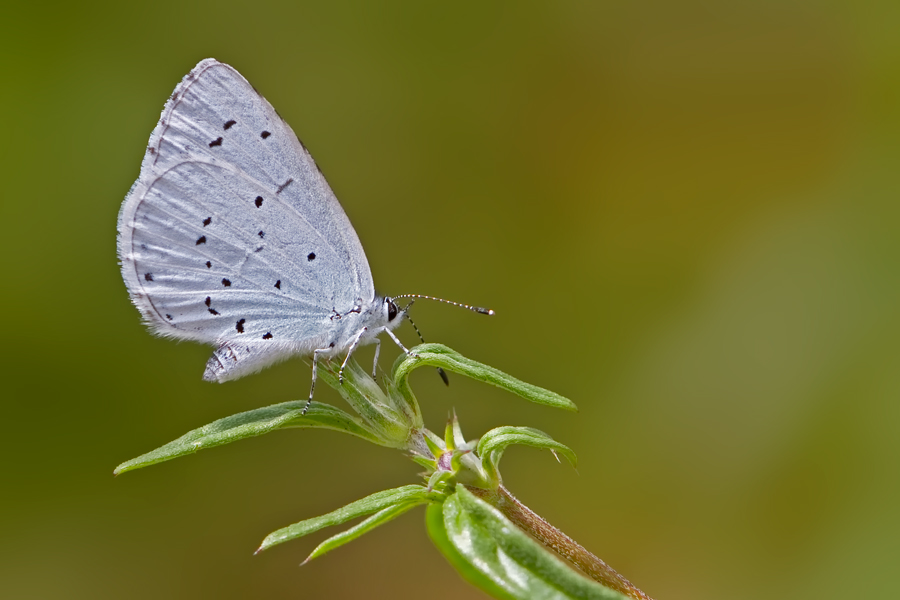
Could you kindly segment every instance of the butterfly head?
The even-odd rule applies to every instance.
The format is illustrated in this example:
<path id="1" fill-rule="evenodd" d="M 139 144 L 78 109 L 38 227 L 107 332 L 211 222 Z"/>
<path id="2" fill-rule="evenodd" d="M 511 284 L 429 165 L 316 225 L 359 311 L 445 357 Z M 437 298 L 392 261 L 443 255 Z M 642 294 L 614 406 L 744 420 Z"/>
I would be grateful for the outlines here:
<path id="1" fill-rule="evenodd" d="M 382 324 L 386 329 L 391 330 L 395 329 L 402 322 L 404 318 L 409 319 L 407 312 L 408 306 L 400 308 L 394 298 L 386 296 L 381 299 L 380 314 L 380 319 Z"/>

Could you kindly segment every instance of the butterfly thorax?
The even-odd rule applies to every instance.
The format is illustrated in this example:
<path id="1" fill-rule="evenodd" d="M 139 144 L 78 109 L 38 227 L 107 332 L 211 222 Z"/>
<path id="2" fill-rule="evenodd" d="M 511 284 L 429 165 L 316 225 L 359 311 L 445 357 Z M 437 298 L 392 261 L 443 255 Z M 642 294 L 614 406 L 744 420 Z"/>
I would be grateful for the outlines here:
<path id="1" fill-rule="evenodd" d="M 329 318 L 329 334 L 316 349 L 321 357 L 334 357 L 345 353 L 354 345 L 359 346 L 373 343 L 379 334 L 387 330 L 393 330 L 400 323 L 402 315 L 391 298 L 376 294 L 372 301 L 366 302 L 359 300 L 350 308 L 342 312 L 334 308 Z"/>

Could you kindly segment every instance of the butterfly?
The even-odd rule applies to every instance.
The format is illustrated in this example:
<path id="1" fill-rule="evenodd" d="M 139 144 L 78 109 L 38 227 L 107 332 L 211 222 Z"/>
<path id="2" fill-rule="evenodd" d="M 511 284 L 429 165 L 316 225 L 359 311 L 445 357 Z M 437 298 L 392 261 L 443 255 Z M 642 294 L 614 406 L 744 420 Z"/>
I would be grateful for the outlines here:
<path id="1" fill-rule="evenodd" d="M 157 335 L 212 344 L 216 347 L 204 370 L 204 380 L 223 382 L 243 377 L 292 356 L 312 357 L 311 401 L 315 385 L 317 360 L 346 355 L 340 372 L 356 347 L 375 343 L 377 362 L 381 333 L 386 333 L 405 353 L 409 351 L 393 333 L 417 297 L 438 300 L 489 315 L 494 311 L 416 294 L 389 297 L 377 294 L 365 253 L 354 228 L 307 149 L 270 104 L 233 68 L 214 59 L 205 59 L 186 75 L 168 100 L 149 141 L 138 178 L 123 201 L 118 220 L 118 254 L 126 288 L 148 327 Z M 395 300 L 410 297 L 410 304 L 400 309 Z"/>

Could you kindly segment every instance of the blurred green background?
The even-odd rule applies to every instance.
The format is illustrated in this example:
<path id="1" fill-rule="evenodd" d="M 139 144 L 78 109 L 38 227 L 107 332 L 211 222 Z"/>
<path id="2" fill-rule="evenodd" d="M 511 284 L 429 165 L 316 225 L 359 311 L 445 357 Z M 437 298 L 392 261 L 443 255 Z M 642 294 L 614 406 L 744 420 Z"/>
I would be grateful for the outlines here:
<path id="1" fill-rule="evenodd" d="M 40 3 L 5 5 L 0 30 L 2 136 L 3 388 L 0 594 L 9 598 L 453 598 L 477 596 L 430 546 L 419 510 L 301 569 L 297 565 L 324 535 L 251 556 L 265 533 L 387 487 L 415 482 L 418 468 L 398 453 L 330 432 L 284 431 L 113 478 L 112 467 L 223 415 L 305 396 L 310 375 L 299 359 L 221 387 L 200 381 L 210 348 L 151 337 L 130 304 L 115 259 L 115 221 L 167 96 L 197 61 L 210 55 L 235 66 L 269 99 L 309 147 L 358 229 L 381 293 L 426 293 L 493 307 L 494 319 L 422 302 L 413 313 L 426 338 L 574 399 L 581 413 L 561 414 L 456 376 L 447 390 L 429 369 L 413 377 L 429 426 L 438 430 L 454 406 L 470 437 L 502 424 L 537 426 L 572 447 L 581 458 L 577 473 L 545 453 L 515 448 L 503 461 L 506 485 L 524 501 L 658 599 L 900 597 L 900 478 L 900 5 L 896 2 L 300 2 Z M 338 403 L 338 396 L 324 385 L 316 399 Z M 389 367 L 397 352 L 388 342 L 381 364 Z"/>

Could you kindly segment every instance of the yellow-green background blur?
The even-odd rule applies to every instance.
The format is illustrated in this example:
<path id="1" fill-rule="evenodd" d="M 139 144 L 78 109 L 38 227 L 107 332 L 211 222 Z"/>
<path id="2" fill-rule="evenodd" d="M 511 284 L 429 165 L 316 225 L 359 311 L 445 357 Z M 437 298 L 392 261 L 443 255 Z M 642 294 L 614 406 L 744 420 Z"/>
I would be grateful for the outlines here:
<path id="1" fill-rule="evenodd" d="M 200 381 L 209 347 L 154 338 L 142 326 L 120 278 L 115 251 L 116 217 L 165 100 L 196 61 L 211 56 L 232 64 L 265 95 L 299 134 L 324 170 L 363 241 L 380 292 L 430 294 L 493 307 L 493 319 L 421 301 L 413 314 L 425 337 L 575 400 L 579 414 L 556 412 L 456 376 L 447 390 L 429 369 L 413 376 L 429 427 L 438 430 L 453 407 L 470 437 L 504 423 L 540 427 L 579 453 L 578 472 L 528 448 L 510 450 L 502 465 L 506 484 L 525 502 L 658 599 L 900 598 L 900 2 L 491 2 L 487 1 L 257 2 L 36 3 L 5 6 L 0 21 L 0 193 L 2 197 L 2 447 L 0 593 L 4 598 L 477 598 L 430 544 L 418 510 L 301 569 L 298 564 L 324 534 L 251 556 L 264 534 L 384 488 L 416 482 L 418 468 L 400 454 L 332 432 L 289 431 L 245 441 L 114 478 L 112 467 L 223 415 L 305 396 L 310 376 L 300 359 L 220 387 Z M 316 399 L 339 403 L 336 393 L 322 385 Z M 389 367 L 397 352 L 388 340 L 381 364 Z"/>

